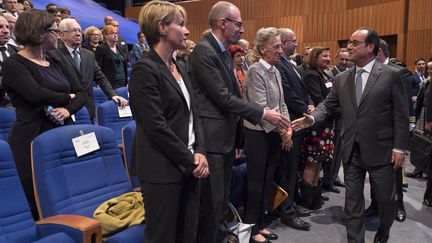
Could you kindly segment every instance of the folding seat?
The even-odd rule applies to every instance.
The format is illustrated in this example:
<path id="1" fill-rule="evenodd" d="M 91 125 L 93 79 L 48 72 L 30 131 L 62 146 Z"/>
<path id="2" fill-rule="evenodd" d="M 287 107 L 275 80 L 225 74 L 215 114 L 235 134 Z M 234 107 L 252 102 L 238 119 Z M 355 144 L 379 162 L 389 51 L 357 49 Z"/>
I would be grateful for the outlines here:
<path id="1" fill-rule="evenodd" d="M 122 97 L 126 99 L 129 99 L 128 88 L 129 87 L 121 87 L 116 89 L 115 90 L 115 91 L 117 95 Z"/>
<path id="2" fill-rule="evenodd" d="M 100 126 L 90 125 L 72 125 L 56 128 L 48 131 L 35 138 L 31 145 L 32 155 L 32 165 L 34 178 L 35 194 L 39 212 L 41 218 L 63 214 L 80 215 L 91 219 L 96 208 L 106 201 L 132 191 L 132 186 L 122 161 L 115 134 L 111 129 Z M 109 243 L 115 242 L 142 243 L 144 238 L 144 225 L 135 225 L 116 233 L 108 238 L 103 241 Z M 72 139 L 78 137 L 83 134 L 88 135 L 93 133 L 96 138 L 99 149 L 78 157 Z"/>
<path id="3" fill-rule="evenodd" d="M 7 140 L 7 138 L 9 134 L 11 128 L 16 119 L 15 112 L 14 110 L 4 108 L 0 108 L 0 139 L 3 140 Z"/>
<path id="4" fill-rule="evenodd" d="M 61 215 L 48 218 L 35 222 L 33 218 L 18 175 L 9 145 L 4 141 L 0 141 L 0 189 L 1 193 L 0 208 L 0 243 L 7 243 L 52 242 L 70 243 L 75 242 L 84 242 L 84 234 L 92 235 L 94 231 L 100 231 L 99 223 L 95 220 L 85 220 L 83 217 L 70 217 Z M 83 218 L 80 225 L 73 222 L 75 219 L 77 223 L 82 218 Z M 75 241 L 72 236 L 77 236 Z"/>
<path id="5" fill-rule="evenodd" d="M 78 112 L 74 114 L 75 116 L 75 124 L 91 124 L 91 122 L 90 118 L 89 113 L 86 107 L 81 108 Z"/>
<path id="6" fill-rule="evenodd" d="M 102 89 L 101 89 L 97 87 L 93 87 L 93 97 L 95 104 L 96 108 L 100 106 L 99 105 L 107 101 L 109 101 L 109 98 L 103 93 Z"/>
<path id="7" fill-rule="evenodd" d="M 122 144 L 122 131 L 123 127 L 127 125 L 129 122 L 133 120 L 133 118 L 131 117 L 119 117 L 118 106 L 114 101 L 109 101 L 102 103 L 97 109 L 97 117 L 98 125 L 107 127 L 112 129 L 116 135 L 116 139 L 117 139 L 119 145 Z"/>
<path id="8" fill-rule="evenodd" d="M 136 125 L 135 121 L 132 121 L 126 125 L 122 130 L 122 135 L 123 153 L 125 165 L 127 171 L 129 175 L 131 181 L 134 188 L 138 188 L 140 185 L 139 180 L 136 176 L 132 176 L 131 174 L 132 162 L 132 153 L 136 130 Z"/>

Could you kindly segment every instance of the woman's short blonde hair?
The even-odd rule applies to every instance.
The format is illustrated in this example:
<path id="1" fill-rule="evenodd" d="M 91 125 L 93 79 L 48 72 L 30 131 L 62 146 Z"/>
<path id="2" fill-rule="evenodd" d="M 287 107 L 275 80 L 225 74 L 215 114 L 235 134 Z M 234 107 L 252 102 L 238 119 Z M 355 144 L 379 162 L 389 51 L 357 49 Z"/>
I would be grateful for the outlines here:
<path id="1" fill-rule="evenodd" d="M 98 32 L 101 40 L 103 39 L 102 33 L 101 33 L 100 29 L 96 28 L 98 27 L 92 26 L 90 26 L 84 30 L 84 33 L 85 37 L 90 38 L 91 35 L 96 31 Z"/>
<path id="2" fill-rule="evenodd" d="M 114 31 L 118 31 L 118 28 L 112 25 L 106 25 L 102 30 L 102 35 L 105 36 L 109 33 Z"/>
<path id="3" fill-rule="evenodd" d="M 255 48 L 258 54 L 259 54 L 262 56 L 263 56 L 263 54 L 260 49 L 269 43 L 269 41 L 278 36 L 280 36 L 280 33 L 278 29 L 273 27 L 270 27 L 266 28 L 262 28 L 257 31 L 256 36 L 256 44 Z"/>
<path id="4" fill-rule="evenodd" d="M 168 2 L 156 0 L 157 1 L 152 1 L 143 6 L 138 17 L 141 31 L 146 37 L 148 44 L 152 46 L 158 43 L 162 34 L 159 29 L 160 24 L 167 25 L 171 24 L 177 17 L 182 16 L 186 23 L 186 13 L 185 9 L 181 6 Z"/>

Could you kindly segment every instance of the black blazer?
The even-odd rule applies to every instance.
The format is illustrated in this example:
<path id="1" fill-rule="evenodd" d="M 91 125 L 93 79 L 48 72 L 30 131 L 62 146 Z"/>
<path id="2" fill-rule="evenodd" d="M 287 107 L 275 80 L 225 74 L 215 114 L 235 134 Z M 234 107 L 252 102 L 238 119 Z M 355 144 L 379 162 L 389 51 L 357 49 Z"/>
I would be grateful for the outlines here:
<path id="1" fill-rule="evenodd" d="M 101 43 L 97 48 L 95 53 L 95 57 L 98 64 L 101 70 L 111 84 L 115 81 L 115 76 L 116 72 L 114 59 L 113 56 L 114 55 L 110 48 L 108 47 L 106 43 Z M 127 65 L 128 65 L 127 53 L 123 52 L 124 47 L 123 49 L 120 45 L 116 44 L 117 49 L 119 53 L 123 56 L 124 60 L 124 64 L 123 66 L 125 74 L 125 81 L 124 86 L 126 86 L 128 81 Z"/>
<path id="2" fill-rule="evenodd" d="M 99 67 L 95 59 L 94 53 L 84 48 L 79 48 L 81 61 L 80 69 L 77 68 L 75 63 L 66 46 L 64 45 L 57 50 L 51 51 L 47 54 L 62 67 L 66 76 L 80 83 L 87 96 L 87 101 L 85 106 L 89 112 L 91 120 L 93 119 L 95 114 L 95 106 L 93 94 L 93 82 L 95 81 L 102 90 L 110 99 L 116 95 L 108 80 L 102 72 Z"/>
<path id="3" fill-rule="evenodd" d="M 408 146 L 409 136 L 408 126 L 409 124 L 408 116 L 409 116 L 406 90 L 404 86 L 401 71 L 394 68 L 388 65 L 383 65 L 376 62 L 372 69 L 363 92 L 359 106 L 357 107 L 354 91 L 355 75 L 355 67 L 343 72 L 336 77 L 331 91 L 327 97 L 316 109 L 312 114 L 317 122 L 324 120 L 335 112 L 339 108 L 341 109 L 342 123 L 343 128 L 341 133 L 342 141 L 342 161 L 346 164 L 349 160 L 355 139 L 358 141 L 362 158 L 364 163 L 369 166 L 379 166 L 391 163 L 392 149 L 395 148 L 402 150 L 406 150 Z"/>
<path id="4" fill-rule="evenodd" d="M 189 59 L 189 70 L 194 88 L 196 92 L 197 100 L 199 107 L 199 115 L 203 122 L 203 127 L 205 132 L 206 152 L 225 153 L 231 152 L 241 136 L 241 127 L 240 116 L 254 124 L 260 122 L 263 115 L 263 109 L 253 104 L 240 99 L 240 93 L 237 81 L 234 73 L 234 69 L 230 69 L 224 60 L 224 56 L 214 37 L 211 33 L 206 39 L 197 44 Z"/>
<path id="5" fill-rule="evenodd" d="M 191 175 L 191 171 L 195 168 L 193 155 L 188 149 L 188 131 L 190 111 L 179 85 L 165 64 L 153 48 L 148 55 L 134 64 L 129 86 L 131 108 L 136 121 L 137 127 L 135 142 L 134 161 L 136 173 L 142 181 L 154 183 L 168 183 L 177 182 Z M 203 133 L 198 113 L 195 107 L 196 102 L 187 72 L 181 66 L 176 65 L 190 94 L 193 117 L 195 140 L 194 151 L 205 155 Z"/>
<path id="6" fill-rule="evenodd" d="M 300 77 L 295 72 L 296 67 L 291 63 L 284 58 L 281 59 L 275 66 L 279 71 L 281 75 L 282 81 L 283 90 L 285 102 L 288 108 L 290 119 L 293 120 L 298 118 L 303 117 L 303 113 L 308 113 L 309 96 L 307 92 L 306 87 Z"/>
<path id="7" fill-rule="evenodd" d="M 76 97 L 70 101 L 67 93 L 56 92 L 42 87 L 39 84 L 43 78 L 32 62 L 18 54 L 15 54 L 7 59 L 3 64 L 3 82 L 12 101 L 12 103 L 16 109 L 16 121 L 13 125 L 8 140 L 10 144 L 21 176 L 25 178 L 31 178 L 30 159 L 30 143 L 39 134 L 50 129 L 59 126 L 52 122 L 45 114 L 44 107 L 48 105 L 55 107 L 63 107 L 67 109 L 70 114 L 74 114 L 84 106 L 86 102 L 86 94 L 82 90 L 81 85 L 73 79 L 68 79 L 71 88 L 69 93 L 75 93 Z M 57 68 L 62 69 L 57 65 L 47 56 L 48 61 Z M 64 123 L 69 124 L 73 123 L 71 118 L 67 118 Z"/>

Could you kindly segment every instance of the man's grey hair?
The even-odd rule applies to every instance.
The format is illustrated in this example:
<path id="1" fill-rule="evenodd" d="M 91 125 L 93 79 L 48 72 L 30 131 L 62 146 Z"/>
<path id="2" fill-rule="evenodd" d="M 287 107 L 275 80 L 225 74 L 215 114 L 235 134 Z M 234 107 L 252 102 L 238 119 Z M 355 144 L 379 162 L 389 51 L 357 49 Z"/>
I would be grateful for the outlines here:
<path id="1" fill-rule="evenodd" d="M 69 26 L 73 23 L 77 23 L 78 25 L 78 23 L 75 19 L 69 18 L 65 18 L 67 19 L 63 19 L 60 23 L 58 27 L 59 30 L 63 32 L 68 30 Z"/>

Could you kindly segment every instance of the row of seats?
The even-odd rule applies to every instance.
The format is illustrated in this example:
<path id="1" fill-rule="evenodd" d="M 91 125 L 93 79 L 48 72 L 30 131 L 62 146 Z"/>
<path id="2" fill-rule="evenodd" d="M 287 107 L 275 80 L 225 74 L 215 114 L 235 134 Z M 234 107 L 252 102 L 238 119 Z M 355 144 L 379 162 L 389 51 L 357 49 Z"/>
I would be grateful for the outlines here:
<path id="1" fill-rule="evenodd" d="M 16 172 L 9 146 L 6 142 L 0 140 L 0 188 L 3 194 L 0 204 L 0 242 L 100 242 L 101 238 L 100 226 L 92 217 L 96 208 L 105 201 L 133 190 L 133 186 L 123 163 L 116 136 L 111 129 L 100 126 L 86 124 L 60 127 L 48 131 L 36 137 L 32 143 L 32 157 L 33 179 L 37 204 L 41 222 L 34 223 Z M 77 157 L 72 141 L 74 137 L 95 132 L 100 149 L 85 155 Z M 143 242 L 144 232 L 144 225 L 130 227 L 107 238 L 103 242 Z M 125 128 L 123 132 L 130 139 L 123 148 L 129 151 L 124 153 L 126 157 L 130 158 L 131 147 L 133 143 L 134 130 L 134 121 Z"/>

